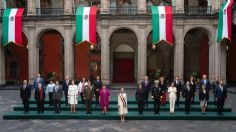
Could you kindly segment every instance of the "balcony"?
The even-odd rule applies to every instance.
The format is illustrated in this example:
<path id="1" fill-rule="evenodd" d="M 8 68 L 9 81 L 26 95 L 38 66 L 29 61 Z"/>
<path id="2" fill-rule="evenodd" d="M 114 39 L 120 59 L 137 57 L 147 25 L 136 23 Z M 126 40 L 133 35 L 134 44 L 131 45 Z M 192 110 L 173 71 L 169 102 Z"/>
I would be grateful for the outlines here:
<path id="1" fill-rule="evenodd" d="M 188 6 L 184 7 L 185 14 L 212 14 L 212 7 L 210 6 L 202 7 L 204 6 Z"/>
<path id="2" fill-rule="evenodd" d="M 138 12 L 138 6 L 136 5 L 127 5 L 129 6 L 121 7 L 110 7 L 110 14 L 115 15 L 136 15 Z"/>
<path id="3" fill-rule="evenodd" d="M 151 7 L 152 6 L 147 6 L 147 14 L 152 14 Z M 172 6 L 172 12 L 173 14 L 176 13 L 176 7 L 174 6 Z"/>
<path id="4" fill-rule="evenodd" d="M 36 15 L 39 16 L 59 16 L 64 15 L 64 9 L 62 8 L 36 8 Z"/>

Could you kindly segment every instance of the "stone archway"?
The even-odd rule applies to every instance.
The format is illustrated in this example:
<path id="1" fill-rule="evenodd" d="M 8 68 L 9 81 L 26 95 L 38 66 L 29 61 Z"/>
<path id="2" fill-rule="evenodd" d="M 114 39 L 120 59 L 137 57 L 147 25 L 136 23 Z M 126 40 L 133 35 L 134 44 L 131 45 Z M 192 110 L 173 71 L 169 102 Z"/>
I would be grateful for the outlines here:
<path id="1" fill-rule="evenodd" d="M 147 37 L 147 75 L 149 76 L 150 80 L 154 80 L 161 76 L 163 76 L 166 80 L 171 81 L 173 80 L 174 68 L 174 44 L 173 46 L 166 43 L 167 42 L 162 41 L 158 44 L 156 45 L 156 49 L 153 49 L 152 40 L 152 30 Z M 161 70 L 161 73 L 158 77 L 156 73 L 157 70 Z M 174 34 L 173 37 L 174 39 Z"/>
<path id="2" fill-rule="evenodd" d="M 184 40 L 184 80 L 188 80 L 190 76 L 194 73 L 200 74 L 199 75 L 199 79 L 201 76 L 202 75 L 208 75 L 209 73 L 209 41 L 210 37 L 208 35 L 209 31 L 201 27 L 197 27 L 199 28 L 193 28 L 189 30 L 188 31 L 185 35 Z"/>
<path id="3" fill-rule="evenodd" d="M 235 59 L 236 53 L 236 44 L 235 46 L 236 42 L 236 26 L 234 23 L 232 26 L 232 40 L 227 47 L 227 57 L 226 68 L 227 66 L 226 72 L 226 76 L 227 80 L 229 83 L 234 82 L 236 82 L 236 71 L 235 66 L 236 68 L 236 63 L 235 61 L 231 61 Z"/>
<path id="4" fill-rule="evenodd" d="M 19 84 L 24 80 L 28 80 L 29 76 L 28 72 L 28 51 L 27 47 L 28 43 L 28 40 L 25 34 L 23 33 L 22 32 L 23 45 L 22 47 L 11 43 L 6 46 L 3 51 L 6 53 L 4 53 L 5 59 L 5 80 L 7 84 Z"/>
<path id="5" fill-rule="evenodd" d="M 76 80 L 80 80 L 84 77 L 89 79 L 92 83 L 95 78 L 96 80 L 96 76 L 101 76 L 101 39 L 99 34 L 97 32 L 96 36 L 97 40 L 97 43 L 92 51 L 90 47 L 92 45 L 88 42 L 83 42 L 79 44 L 78 45 L 74 44 L 74 64 L 75 78 Z M 75 39 L 75 34 L 73 39 L 74 41 Z"/>
<path id="6" fill-rule="evenodd" d="M 45 79 L 49 79 L 51 73 L 54 72 L 57 74 L 56 80 L 62 80 L 64 77 L 64 39 L 60 32 L 54 29 L 45 29 L 39 33 L 38 39 L 39 45 L 39 71 Z"/>
<path id="7" fill-rule="evenodd" d="M 137 64 L 138 60 L 137 57 L 138 57 L 136 51 L 138 50 L 138 46 L 137 37 L 134 31 L 130 29 L 126 28 L 121 28 L 116 30 L 111 34 L 110 41 L 110 77 L 113 83 L 135 83 L 133 82 L 137 81 Z"/>

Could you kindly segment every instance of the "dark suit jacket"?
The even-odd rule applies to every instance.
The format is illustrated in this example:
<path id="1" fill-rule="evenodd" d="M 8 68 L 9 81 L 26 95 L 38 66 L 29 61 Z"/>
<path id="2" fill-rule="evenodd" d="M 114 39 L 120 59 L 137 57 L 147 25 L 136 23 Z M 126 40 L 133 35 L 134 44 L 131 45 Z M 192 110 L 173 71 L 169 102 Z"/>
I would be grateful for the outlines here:
<path id="1" fill-rule="evenodd" d="M 189 85 L 190 90 L 188 90 L 187 86 L 184 86 L 183 91 L 182 89 L 182 93 L 183 99 L 184 97 L 186 101 L 191 101 L 191 98 L 193 98 L 194 91 L 192 87 L 190 86 Z"/>
<path id="2" fill-rule="evenodd" d="M 62 86 L 58 86 L 57 92 L 56 90 L 56 86 L 54 86 L 53 91 L 53 99 L 57 99 L 58 100 L 62 98 L 63 94 L 63 90 Z"/>
<path id="3" fill-rule="evenodd" d="M 65 79 L 63 82 L 63 92 L 64 90 L 67 94 L 69 86 L 70 84 L 71 86 L 71 81 L 69 79 L 69 83 L 68 86 Z"/>
<path id="4" fill-rule="evenodd" d="M 225 98 L 227 98 L 227 90 L 225 86 L 223 86 L 223 91 L 221 91 L 220 85 L 218 85 L 215 90 L 215 96 L 218 100 L 225 101 Z"/>
<path id="5" fill-rule="evenodd" d="M 94 92 L 96 93 L 97 92 L 98 93 L 102 87 L 102 81 L 100 79 L 99 81 L 95 80 L 94 83 Z"/>
<path id="6" fill-rule="evenodd" d="M 20 98 L 23 99 L 29 99 L 31 96 L 31 89 L 28 84 L 24 90 L 23 88 L 23 84 L 20 88 Z"/>
<path id="7" fill-rule="evenodd" d="M 199 100 L 204 100 L 205 98 L 208 102 L 209 98 L 209 91 L 207 89 L 205 95 L 202 89 L 203 88 L 200 88 L 199 93 Z"/>
<path id="8" fill-rule="evenodd" d="M 141 81 L 143 82 L 141 84 L 143 89 L 147 92 L 149 92 L 151 89 L 151 85 L 150 81 L 147 82 L 147 86 L 145 83 L 145 81 Z"/>
<path id="9" fill-rule="evenodd" d="M 182 88 L 182 84 L 180 80 L 178 84 L 176 83 L 176 79 L 174 82 L 174 87 L 176 87 L 177 91 L 177 93 L 181 92 Z"/>
<path id="10" fill-rule="evenodd" d="M 40 99 L 40 93 L 38 89 L 36 89 L 35 92 L 35 98 L 38 102 Z M 45 98 L 45 91 L 43 89 L 43 101 Z"/>
<path id="11" fill-rule="evenodd" d="M 34 89 L 37 89 L 38 85 L 38 83 L 41 83 L 43 88 L 44 88 L 44 79 L 42 78 L 39 79 L 39 82 L 37 82 L 37 78 L 35 79 L 34 80 Z"/>
<path id="12" fill-rule="evenodd" d="M 136 101 L 144 101 L 145 99 L 145 93 L 144 89 L 140 90 L 139 88 L 136 92 L 135 98 L 136 96 Z"/>
<path id="13" fill-rule="evenodd" d="M 193 91 L 196 92 L 196 84 L 193 80 L 193 84 L 192 85 L 191 81 L 189 81 L 190 83 L 190 87 L 192 87 Z"/>
<path id="14" fill-rule="evenodd" d="M 203 84 L 204 85 L 206 86 L 206 90 L 210 91 L 211 89 L 211 85 L 209 80 L 206 80 L 206 84 L 205 85 L 204 80 L 201 80 L 200 83 L 200 89 L 201 89 Z"/>

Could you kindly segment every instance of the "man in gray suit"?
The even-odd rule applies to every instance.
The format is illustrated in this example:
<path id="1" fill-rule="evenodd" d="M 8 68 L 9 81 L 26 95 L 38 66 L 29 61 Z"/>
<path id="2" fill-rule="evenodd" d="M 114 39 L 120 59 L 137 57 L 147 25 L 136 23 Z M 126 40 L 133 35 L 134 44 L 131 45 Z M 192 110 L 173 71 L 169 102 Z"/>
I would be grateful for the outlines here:
<path id="1" fill-rule="evenodd" d="M 61 99 L 63 95 L 63 88 L 60 86 L 58 81 L 56 81 L 55 86 L 53 89 L 53 99 L 55 107 L 55 113 L 60 113 L 61 107 Z"/>

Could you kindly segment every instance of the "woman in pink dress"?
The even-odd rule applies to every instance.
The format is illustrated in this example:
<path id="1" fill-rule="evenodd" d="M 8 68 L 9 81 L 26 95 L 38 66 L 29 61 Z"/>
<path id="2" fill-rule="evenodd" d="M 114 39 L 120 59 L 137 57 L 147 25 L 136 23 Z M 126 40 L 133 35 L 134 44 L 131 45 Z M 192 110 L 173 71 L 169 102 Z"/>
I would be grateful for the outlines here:
<path id="1" fill-rule="evenodd" d="M 101 90 L 100 89 L 99 98 L 100 105 L 102 112 L 102 114 L 106 114 L 107 112 L 107 110 L 109 106 L 110 96 L 109 90 L 107 89 L 105 85 L 104 84 Z"/>

